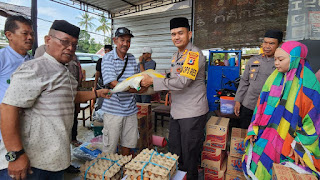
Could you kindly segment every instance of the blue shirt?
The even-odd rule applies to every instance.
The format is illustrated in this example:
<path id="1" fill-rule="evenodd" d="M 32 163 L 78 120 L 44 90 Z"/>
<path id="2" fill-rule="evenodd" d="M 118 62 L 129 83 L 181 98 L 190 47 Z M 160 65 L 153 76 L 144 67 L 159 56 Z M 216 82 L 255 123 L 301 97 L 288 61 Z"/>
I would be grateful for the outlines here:
<path id="1" fill-rule="evenodd" d="M 24 56 L 21 55 L 14 50 L 9 46 L 6 47 L 0 50 L 0 104 L 2 101 L 6 91 L 9 86 L 10 82 L 10 78 L 14 71 L 24 62 L 33 58 L 33 57 L 28 54 Z"/>
<path id="2" fill-rule="evenodd" d="M 115 48 L 114 50 L 104 55 L 101 66 L 102 66 L 101 72 L 103 77 L 104 84 L 108 84 L 113 81 L 116 81 L 119 74 L 121 73 L 125 63 L 126 58 L 128 57 L 128 61 L 126 69 L 121 77 L 117 82 L 122 82 L 122 81 L 138 72 L 137 64 L 134 56 L 128 53 L 123 60 L 118 57 L 117 53 Z M 101 109 L 105 112 L 111 114 L 121 116 L 129 116 L 137 112 L 137 108 L 135 99 L 134 94 L 126 92 L 119 92 L 121 93 L 116 93 L 112 95 L 110 99 L 104 99 Z"/>

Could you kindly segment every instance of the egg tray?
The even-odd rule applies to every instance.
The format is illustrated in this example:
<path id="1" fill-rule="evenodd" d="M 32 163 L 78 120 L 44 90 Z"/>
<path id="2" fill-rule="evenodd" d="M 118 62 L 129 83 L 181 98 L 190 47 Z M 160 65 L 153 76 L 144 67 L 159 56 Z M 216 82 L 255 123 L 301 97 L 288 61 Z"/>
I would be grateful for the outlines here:
<path id="1" fill-rule="evenodd" d="M 88 161 L 80 167 L 81 175 L 84 179 L 93 180 L 99 180 L 103 179 L 108 180 L 117 180 L 121 179 L 122 174 L 122 170 L 121 168 L 132 159 L 132 156 L 124 156 L 116 154 L 102 153 L 101 152 L 94 160 L 90 161 Z"/>
<path id="2" fill-rule="evenodd" d="M 142 175 L 143 180 L 169 180 L 171 176 L 173 176 L 177 168 L 177 161 L 179 157 L 177 155 L 169 153 L 166 154 L 160 153 L 152 149 L 153 150 L 147 149 L 145 149 L 139 153 L 132 161 L 125 165 L 125 174 L 127 175 L 129 180 L 140 180 L 141 178 L 141 170 L 143 170 L 143 177 Z"/>

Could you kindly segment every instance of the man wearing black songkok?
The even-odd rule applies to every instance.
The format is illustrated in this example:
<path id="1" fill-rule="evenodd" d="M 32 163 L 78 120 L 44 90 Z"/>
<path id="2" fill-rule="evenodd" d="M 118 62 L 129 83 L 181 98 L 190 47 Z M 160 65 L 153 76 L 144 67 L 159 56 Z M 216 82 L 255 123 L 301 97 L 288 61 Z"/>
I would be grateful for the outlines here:
<path id="1" fill-rule="evenodd" d="M 204 126 L 205 126 L 208 109 L 208 104 L 206 95 L 205 76 L 205 63 L 206 61 L 200 49 L 193 45 L 190 41 L 192 35 L 189 24 L 188 19 L 181 17 L 183 18 L 173 18 L 170 22 L 170 28 L 172 41 L 179 50 L 172 56 L 171 65 L 170 78 L 152 78 L 149 76 L 145 76 L 141 83 L 142 86 L 149 86 L 153 83 L 155 91 L 161 91 L 166 90 L 171 91 L 171 97 L 172 101 L 170 113 L 172 117 L 169 127 L 169 143 L 170 151 L 178 155 L 179 157 L 179 169 L 187 172 L 187 180 L 198 180 L 198 168 L 201 145 L 204 139 Z"/>
<path id="2" fill-rule="evenodd" d="M 0 143 L 0 179 L 29 179 L 37 179 L 58 180 L 63 179 L 65 169 L 69 167 L 71 160 L 70 142 L 74 111 L 74 103 L 85 102 L 96 97 L 107 97 L 109 90 L 103 89 L 94 92 L 90 91 L 82 92 L 77 90 L 77 81 L 65 65 L 71 61 L 75 54 L 80 29 L 64 20 L 55 20 L 47 36 L 45 36 L 46 51 L 44 55 L 31 61 L 24 63 L 16 70 L 12 76 L 10 85 L 2 102 L 1 109 L 1 129 L 4 143 Z"/>
<path id="3" fill-rule="evenodd" d="M 235 104 L 234 111 L 235 115 L 240 116 L 239 126 L 240 128 L 247 129 L 251 121 L 254 109 L 263 86 L 265 82 L 269 75 L 273 72 L 275 68 L 274 63 L 274 55 L 275 51 L 279 46 L 282 42 L 283 32 L 278 30 L 268 30 L 265 34 L 262 45 L 263 53 L 257 56 L 251 57 L 245 67 L 245 70 L 241 78 L 239 86 L 237 90 L 235 99 L 236 103 Z"/>

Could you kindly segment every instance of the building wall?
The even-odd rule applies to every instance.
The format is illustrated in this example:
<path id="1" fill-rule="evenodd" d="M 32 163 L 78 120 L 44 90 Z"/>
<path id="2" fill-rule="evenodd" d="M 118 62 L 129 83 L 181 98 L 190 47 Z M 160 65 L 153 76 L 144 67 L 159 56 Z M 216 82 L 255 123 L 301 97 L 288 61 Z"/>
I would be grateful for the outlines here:
<path id="1" fill-rule="evenodd" d="M 204 49 L 215 48 L 230 48 L 239 49 L 242 47 L 249 47 L 258 46 L 262 43 L 262 38 L 266 30 L 271 29 L 278 29 L 284 31 L 286 30 L 286 26 L 288 10 L 288 0 L 209 0 L 195 0 L 195 13 L 194 44 L 200 48 Z"/>
<path id="2" fill-rule="evenodd" d="M 172 54 L 178 50 L 173 44 L 171 40 L 170 29 L 170 19 L 177 17 L 187 17 L 191 24 L 191 8 L 190 1 L 183 1 L 185 2 L 178 3 L 161 8 L 160 12 L 156 9 L 136 15 L 124 16 L 117 18 L 113 19 L 113 36 L 115 31 L 119 27 L 126 27 L 132 31 L 134 36 L 131 41 L 131 46 L 128 52 L 133 54 L 136 58 L 137 62 L 141 53 L 141 49 L 145 46 L 149 46 L 153 49 L 152 59 L 157 62 L 157 71 L 162 72 L 169 72 Z"/>

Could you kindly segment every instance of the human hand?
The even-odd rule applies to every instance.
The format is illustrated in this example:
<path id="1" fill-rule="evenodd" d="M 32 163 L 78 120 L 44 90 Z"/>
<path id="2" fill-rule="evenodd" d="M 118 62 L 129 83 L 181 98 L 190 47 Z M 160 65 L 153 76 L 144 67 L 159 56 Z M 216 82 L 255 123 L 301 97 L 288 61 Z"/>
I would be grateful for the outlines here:
<path id="1" fill-rule="evenodd" d="M 305 166 L 305 164 L 303 160 L 298 154 L 295 150 L 294 152 L 294 149 L 291 148 L 289 155 L 290 158 L 293 154 L 295 159 L 295 164 L 298 165 L 299 163 L 300 161 L 300 163 L 304 168 Z"/>
<path id="2" fill-rule="evenodd" d="M 141 89 L 136 93 L 141 94 L 143 94 L 141 93 L 147 92 L 148 88 L 149 87 L 145 87 L 141 86 Z"/>
<path id="3" fill-rule="evenodd" d="M 236 116 L 239 116 L 240 112 L 240 106 L 241 106 L 240 102 L 236 101 L 235 104 L 234 108 L 234 112 Z"/>
<path id="4" fill-rule="evenodd" d="M 143 60 L 143 56 L 140 56 L 139 59 L 140 64 Z"/>
<path id="5" fill-rule="evenodd" d="M 146 74 L 142 74 L 143 78 L 140 83 L 140 85 L 144 87 L 148 87 L 153 84 L 153 78 L 150 76 Z"/>
<path id="6" fill-rule="evenodd" d="M 254 143 L 257 139 L 257 136 L 255 135 L 251 135 L 251 137 L 249 139 L 251 144 L 253 144 L 253 141 Z"/>
<path id="7" fill-rule="evenodd" d="M 24 154 L 19 157 L 19 158 L 12 162 L 9 162 L 8 167 L 8 173 L 11 178 L 15 180 L 22 180 L 26 179 L 28 174 L 32 174 L 33 173 L 31 169 L 30 162 L 25 152 Z"/>
<path id="8" fill-rule="evenodd" d="M 105 98 L 110 99 L 112 95 L 109 89 L 99 89 L 101 90 L 97 90 L 97 93 L 98 97 L 102 97 Z"/>

